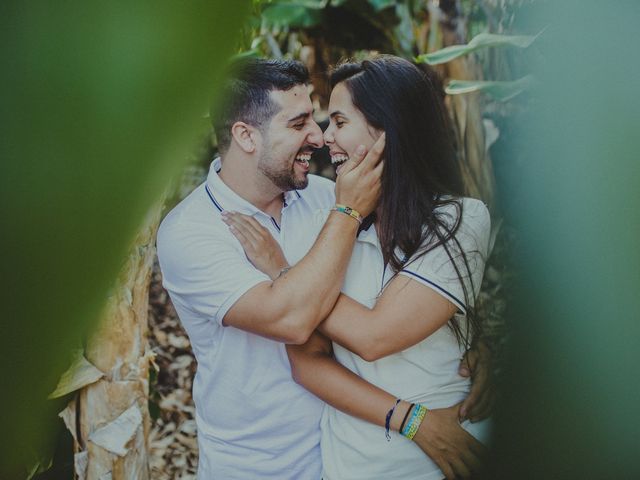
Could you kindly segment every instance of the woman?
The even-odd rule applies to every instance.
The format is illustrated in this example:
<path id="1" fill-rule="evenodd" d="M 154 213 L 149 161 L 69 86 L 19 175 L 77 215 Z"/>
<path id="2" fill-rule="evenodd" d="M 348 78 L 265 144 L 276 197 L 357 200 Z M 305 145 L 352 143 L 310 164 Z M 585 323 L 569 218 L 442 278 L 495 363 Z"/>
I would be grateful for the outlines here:
<path id="1" fill-rule="evenodd" d="M 390 56 L 381 56 L 367 62 L 342 64 L 331 74 L 332 91 L 329 107 L 330 124 L 323 137 L 339 170 L 360 144 L 369 149 L 384 132 L 386 136 L 381 201 L 374 215 L 364 221 L 356 243 L 340 298 L 329 316 L 305 346 L 287 346 L 295 380 L 327 402 L 322 422 L 322 448 L 325 479 L 357 479 L 386 478 L 439 479 L 452 473 L 442 471 L 418 447 L 390 430 L 401 431 L 408 438 L 418 429 L 426 409 L 449 407 L 465 398 L 471 382 L 457 374 L 459 358 L 479 329 L 472 307 L 480 286 L 489 242 L 490 220 L 486 207 L 478 200 L 463 197 L 447 117 L 440 97 L 429 76 L 406 60 Z M 485 422 L 462 424 L 477 439 L 487 441 L 487 426 Z M 369 401 L 373 395 L 385 400 L 386 411 L 380 410 L 379 403 Z M 243 223 L 233 225 L 243 246 Z M 324 219 L 319 218 L 308 227 L 320 229 Z M 394 402 L 387 392 L 393 392 L 400 397 Z M 279 249 L 274 240 L 269 248 Z M 271 258 L 284 258 L 280 252 Z"/>

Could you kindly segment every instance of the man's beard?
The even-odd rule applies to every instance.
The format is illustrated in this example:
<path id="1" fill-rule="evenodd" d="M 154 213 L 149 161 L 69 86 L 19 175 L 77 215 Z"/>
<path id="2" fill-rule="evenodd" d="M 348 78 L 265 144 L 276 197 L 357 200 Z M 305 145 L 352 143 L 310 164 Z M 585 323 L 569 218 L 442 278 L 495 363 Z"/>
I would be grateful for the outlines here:
<path id="1" fill-rule="evenodd" d="M 295 161 L 289 168 L 285 167 L 278 169 L 271 166 L 275 162 L 266 151 L 261 157 L 258 163 L 258 170 L 270 180 L 275 186 L 284 191 L 299 190 L 306 188 L 308 184 L 308 178 L 305 174 L 302 179 L 297 179 L 294 171 Z"/>

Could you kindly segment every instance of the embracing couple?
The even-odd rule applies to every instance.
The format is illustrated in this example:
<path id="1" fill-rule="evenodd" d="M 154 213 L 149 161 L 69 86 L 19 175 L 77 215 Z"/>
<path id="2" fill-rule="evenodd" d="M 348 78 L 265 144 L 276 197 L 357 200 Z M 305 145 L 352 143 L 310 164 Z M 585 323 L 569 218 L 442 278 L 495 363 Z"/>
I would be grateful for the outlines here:
<path id="1" fill-rule="evenodd" d="M 431 74 L 398 57 L 380 56 L 363 62 L 342 64 L 331 73 L 330 123 L 324 134 L 314 120 L 306 67 L 296 61 L 251 59 L 236 62 L 221 94 L 225 106 L 213 117 L 220 153 L 204 182 L 166 216 L 158 233 L 158 253 L 166 287 L 190 339 L 198 364 L 193 390 L 198 428 L 199 480 L 222 479 L 434 479 L 468 477 L 479 469 L 488 436 L 487 419 L 491 396 L 481 347 L 466 353 L 475 359 L 461 367 L 460 360 L 480 329 L 473 307 L 481 282 L 489 243 L 490 219 L 483 202 L 463 197 L 447 115 Z M 338 168 L 336 183 L 308 173 L 311 152 L 326 144 Z M 470 381 L 469 363 L 475 380 Z"/>

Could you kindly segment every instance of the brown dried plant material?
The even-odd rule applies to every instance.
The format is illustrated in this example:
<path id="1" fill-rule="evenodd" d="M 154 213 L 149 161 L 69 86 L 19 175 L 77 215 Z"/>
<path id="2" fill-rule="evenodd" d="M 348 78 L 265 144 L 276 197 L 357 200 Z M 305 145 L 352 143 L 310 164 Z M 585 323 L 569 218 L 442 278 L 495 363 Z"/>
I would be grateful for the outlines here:
<path id="1" fill-rule="evenodd" d="M 113 421 L 91 433 L 88 440 L 121 457 L 125 456 L 128 451 L 127 445 L 136 433 L 142 422 L 142 415 L 138 406 L 134 404 Z"/>
<path id="2" fill-rule="evenodd" d="M 481 96 L 476 93 L 461 95 L 451 95 L 447 97 L 447 106 L 455 124 L 456 136 L 462 173 L 467 195 L 481 199 L 489 206 L 490 210 L 494 210 L 495 179 L 492 164 L 485 141 L 485 127 L 483 122 Z M 446 78 L 460 80 L 479 80 L 482 76 L 481 68 L 469 57 L 461 57 L 446 63 L 440 67 Z M 464 31 L 462 18 L 450 19 L 443 13 L 440 23 L 443 47 L 465 43 Z"/>
<path id="3" fill-rule="evenodd" d="M 88 452 L 83 451 L 75 454 L 74 457 L 74 470 L 77 480 L 86 480 L 86 475 L 88 460 Z"/>
<path id="4" fill-rule="evenodd" d="M 162 275 L 156 258 L 153 268 L 149 294 L 149 343 L 154 356 L 154 369 L 157 374 L 157 380 L 151 384 L 151 402 L 158 407 L 158 416 L 152 423 L 149 439 L 150 452 L 149 457 L 150 477 L 154 480 L 195 480 L 198 460 L 198 446 L 196 436 L 195 407 L 192 397 L 192 384 L 196 369 L 196 363 L 188 337 L 181 325 L 167 293 L 162 286 Z M 191 192 L 206 176 L 206 169 L 195 166 L 186 171 L 180 185 L 180 199 Z"/>
<path id="5" fill-rule="evenodd" d="M 159 416 L 153 424 L 150 436 L 150 466 L 151 476 L 154 480 L 195 479 L 198 459 L 198 448 L 196 436 L 195 409 L 192 397 L 192 383 L 196 368 L 196 364 L 188 338 L 180 323 L 167 294 L 162 287 L 162 277 L 156 261 L 150 288 L 149 307 L 150 341 L 158 368 L 157 382 L 151 387 L 159 409 Z"/>
<path id="6" fill-rule="evenodd" d="M 69 403 L 65 409 L 58 414 L 71 434 L 74 440 L 74 442 L 78 442 L 77 434 L 76 411 L 76 399 L 72 399 Z"/>
<path id="7" fill-rule="evenodd" d="M 161 209 L 159 204 L 150 214 L 134 242 L 132 250 L 122 270 L 113 294 L 109 298 L 98 328 L 89 340 L 84 354 L 64 376 L 54 394 L 62 395 L 81 387 L 77 397 L 60 415 L 74 437 L 75 451 L 74 461 L 76 478 L 90 480 L 146 480 L 150 478 L 148 461 L 150 422 L 148 409 L 149 365 L 154 356 L 148 351 L 147 330 L 148 292 L 155 251 L 155 234 L 159 223 Z"/>
<path id="8" fill-rule="evenodd" d="M 82 350 L 78 350 L 75 354 L 73 363 L 70 367 L 61 377 L 55 390 L 49 395 L 49 399 L 59 398 L 95 382 L 104 377 L 104 373 L 97 368 L 86 359 Z"/>

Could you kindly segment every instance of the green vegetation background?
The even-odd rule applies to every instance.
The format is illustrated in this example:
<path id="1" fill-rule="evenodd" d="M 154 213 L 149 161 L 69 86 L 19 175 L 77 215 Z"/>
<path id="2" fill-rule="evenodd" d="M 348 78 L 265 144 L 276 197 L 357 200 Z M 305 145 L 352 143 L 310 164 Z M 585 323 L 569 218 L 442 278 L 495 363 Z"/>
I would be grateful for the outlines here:
<path id="1" fill-rule="evenodd" d="M 2 415 L 0 477 L 19 478 L 41 444 L 47 444 L 59 405 L 45 400 L 70 358 L 70 352 L 89 332 L 122 262 L 137 226 L 183 165 L 205 124 L 202 118 L 226 57 L 236 51 L 244 15 L 262 2 L 200 2 L 187 5 L 168 1 L 122 5 L 95 2 L 31 3 L 7 1 L 0 6 L 0 56 L 2 60 L 0 124 L 0 304 L 8 307 L 2 316 L 6 341 L 0 350 Z M 501 207 L 518 230 L 516 300 L 508 312 L 512 330 L 500 406 L 496 412 L 495 457 L 490 478 L 640 478 L 637 456 L 640 433 L 638 365 L 640 330 L 640 225 L 639 152 L 640 98 L 635 92 L 640 73 L 636 59 L 639 37 L 640 3 L 630 0 L 615 2 L 539 1 L 520 18 L 524 31 L 533 32 L 542 25 L 547 28 L 541 42 L 544 60 L 530 66 L 536 80 L 528 113 L 508 128 L 510 140 L 503 155 L 515 160 L 498 178 Z M 397 5 L 411 7 L 417 2 L 367 1 L 376 16 Z M 309 12 L 327 2 L 299 1 L 280 8 Z M 395 36 L 395 52 L 406 50 L 406 39 Z M 465 1 L 465 7 L 493 3 Z M 335 31 L 347 36 L 348 26 Z"/>

